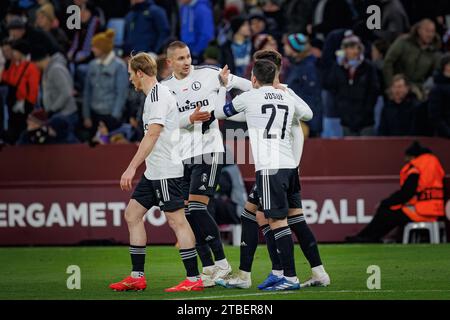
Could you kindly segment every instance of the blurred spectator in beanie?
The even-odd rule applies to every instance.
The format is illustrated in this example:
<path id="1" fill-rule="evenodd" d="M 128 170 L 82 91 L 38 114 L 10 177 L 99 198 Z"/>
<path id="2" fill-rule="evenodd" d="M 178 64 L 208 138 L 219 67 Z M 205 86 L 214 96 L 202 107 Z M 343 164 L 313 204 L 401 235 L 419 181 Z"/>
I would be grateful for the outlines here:
<path id="1" fill-rule="evenodd" d="M 219 61 L 220 55 L 220 50 L 216 41 L 212 41 L 209 45 L 205 50 L 204 54 L 203 55 L 203 64 L 206 65 L 213 65 L 218 67 L 222 67 Z"/>
<path id="2" fill-rule="evenodd" d="M 429 95 L 429 114 L 436 134 L 441 137 L 450 138 L 450 53 L 446 53 L 442 58 L 439 72 L 434 79 L 434 86 Z"/>
<path id="3" fill-rule="evenodd" d="M 87 73 L 83 101 L 83 115 L 85 128 L 89 129 L 93 136 L 100 120 L 110 123 L 120 123 L 126 99 L 128 86 L 128 77 L 127 68 L 124 62 L 116 56 L 113 50 L 114 32 L 111 28 L 106 31 L 98 34 L 92 39 L 92 50 L 96 59 L 90 62 Z"/>
<path id="4" fill-rule="evenodd" d="M 289 57 L 290 64 L 290 68 L 285 80 L 286 84 L 312 108 L 315 117 L 307 123 L 309 128 L 310 136 L 320 136 L 322 129 L 322 115 L 321 90 L 319 74 L 317 67 L 317 58 L 311 53 L 311 45 L 308 39 L 304 34 L 296 33 L 288 36 L 285 43 L 284 48 L 285 55 Z"/>
<path id="5" fill-rule="evenodd" d="M 413 91 L 417 93 L 421 101 L 426 98 L 423 85 L 427 78 L 431 76 L 434 70 L 438 68 L 440 56 L 439 49 L 441 45 L 441 41 L 436 33 L 434 21 L 425 19 L 413 26 L 409 35 L 399 37 L 390 47 L 385 57 L 383 71 L 386 85 L 390 86 L 394 74 L 404 74 L 411 82 L 413 86 Z"/>
<path id="6" fill-rule="evenodd" d="M 250 62 L 252 50 L 251 35 L 249 23 L 245 17 L 240 16 L 232 19 L 230 23 L 232 31 L 232 39 L 226 42 L 221 48 L 221 53 L 220 62 L 223 66 L 227 64 L 232 74 L 243 77 Z"/>
<path id="7" fill-rule="evenodd" d="M 27 25 L 21 18 L 15 17 L 8 24 L 9 38 L 13 40 L 17 40 L 21 39 L 27 41 L 30 47 L 30 52 L 32 55 L 43 48 L 49 52 L 49 54 L 53 54 L 60 51 L 60 49 L 56 41 L 48 34 L 44 31 L 35 28 Z"/>
<path id="8" fill-rule="evenodd" d="M 53 118 L 48 120 L 47 113 L 42 109 L 37 109 L 27 116 L 27 126 L 26 130 L 22 132 L 18 141 L 17 144 L 22 145 L 26 145 L 33 144 L 37 145 L 42 144 L 61 144 L 80 143 L 70 132 L 70 125 L 62 118 Z"/>
<path id="9" fill-rule="evenodd" d="M 278 44 L 272 35 L 266 34 L 259 34 L 253 38 L 253 52 L 255 53 L 262 50 L 268 50 L 279 51 Z M 279 78 L 281 82 L 284 82 L 287 74 L 289 70 L 289 58 L 282 56 L 282 68 L 280 72 Z M 245 79 L 250 79 L 252 70 L 255 62 L 254 57 L 253 57 L 251 62 L 247 68 L 245 75 Z"/>
<path id="10" fill-rule="evenodd" d="M 193 63 L 195 64 L 199 63 L 203 54 L 209 43 L 214 37 L 214 31 L 215 33 L 214 24 L 213 13 L 210 1 L 208 0 L 180 0 L 180 40 L 184 42 L 189 48 L 193 59 Z"/>
<path id="11" fill-rule="evenodd" d="M 415 123 L 419 105 L 420 103 L 414 93 L 411 92 L 410 84 L 404 75 L 395 75 L 389 90 L 388 98 L 382 111 L 379 132 L 379 136 L 406 136 L 415 134 Z"/>
<path id="12" fill-rule="evenodd" d="M 333 94 L 337 112 L 341 122 L 345 136 L 369 136 L 374 134 L 373 126 L 374 124 L 374 109 L 377 97 L 379 91 L 376 70 L 370 61 L 366 60 L 363 55 L 364 47 L 358 37 L 352 34 L 348 34 L 343 40 L 341 46 L 342 49 L 336 53 L 336 61 L 333 65 L 328 75 L 324 75 L 323 86 Z"/>
<path id="13" fill-rule="evenodd" d="M 99 17 L 94 15 L 95 7 L 89 2 L 81 6 L 81 29 L 76 31 L 73 36 L 72 43 L 67 55 L 70 65 L 70 69 L 75 81 L 75 86 L 78 91 L 82 92 L 87 70 L 88 63 L 93 59 L 91 43 L 94 35 L 101 31 L 101 23 Z"/>
<path id="14" fill-rule="evenodd" d="M 142 51 L 147 52 L 160 53 L 164 44 L 170 36 L 170 28 L 168 19 L 165 10 L 159 6 L 155 4 L 153 0 L 130 0 L 131 6 L 130 12 L 126 15 L 125 20 L 124 49 L 124 54 L 127 55 L 133 51 Z"/>
<path id="15" fill-rule="evenodd" d="M 58 43 L 59 47 L 62 52 L 67 52 L 70 46 L 69 40 L 67 36 L 63 30 L 57 26 L 57 20 L 55 14 L 53 4 L 48 3 L 41 6 L 36 12 L 36 19 L 35 26 L 51 35 L 56 41 Z"/>
<path id="16" fill-rule="evenodd" d="M 312 20 L 314 5 L 314 0 L 292 0 L 290 1 L 285 1 L 283 5 L 283 9 L 285 16 L 286 28 L 286 32 L 289 34 L 300 33 L 307 34 L 307 25 L 311 24 Z"/>
<path id="17" fill-rule="evenodd" d="M 28 56 L 30 52 L 30 45 L 24 40 L 18 40 L 11 43 L 12 51 L 12 59 L 9 66 L 2 74 L 2 82 L 8 85 L 8 94 L 7 101 L 9 117 L 8 124 L 7 141 L 12 144 L 16 141 L 20 134 L 26 127 L 26 121 L 28 114 L 32 112 L 37 102 L 39 92 L 40 72 L 36 65 L 28 60 Z"/>
<path id="18" fill-rule="evenodd" d="M 69 130 L 71 134 L 78 123 L 78 116 L 77 107 L 74 96 L 74 87 L 73 80 L 68 69 L 65 57 L 60 53 L 56 53 L 51 55 L 43 50 L 35 54 L 31 59 L 35 62 L 42 72 L 42 102 L 44 108 L 51 118 L 63 118 L 69 125 Z"/>
<path id="19" fill-rule="evenodd" d="M 443 180 L 445 173 L 443 168 L 438 158 L 429 149 L 422 146 L 416 141 L 405 150 L 405 165 L 400 172 L 400 189 L 387 198 L 381 201 L 371 222 L 362 230 L 357 235 L 345 238 L 347 242 L 358 243 L 381 242 L 382 238 L 392 230 L 397 227 L 401 227 L 410 222 L 434 222 L 440 217 L 444 215 L 444 200 Z"/>

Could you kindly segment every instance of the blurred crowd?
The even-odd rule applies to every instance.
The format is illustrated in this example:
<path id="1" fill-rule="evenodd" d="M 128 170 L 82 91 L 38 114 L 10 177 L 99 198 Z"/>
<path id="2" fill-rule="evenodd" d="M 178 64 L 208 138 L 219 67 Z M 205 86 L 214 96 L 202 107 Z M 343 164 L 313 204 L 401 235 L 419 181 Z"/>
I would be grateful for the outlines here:
<path id="1" fill-rule="evenodd" d="M 194 64 L 228 65 L 234 75 L 249 78 L 253 62 L 253 52 L 263 49 L 275 49 L 283 54 L 282 80 L 310 105 L 315 115 L 313 120 L 304 126 L 308 137 L 378 136 L 438 136 L 450 138 L 450 1 L 404 0 L 117 0 L 1 0 L 0 5 L 0 80 L 0 143 L 14 144 L 87 143 L 94 144 L 125 143 L 140 141 L 143 134 L 141 115 L 145 97 L 133 89 L 128 81 L 127 60 L 131 52 L 145 51 L 154 54 L 158 65 L 158 78 L 163 79 L 171 74 L 164 54 L 165 48 L 172 40 L 180 39 L 189 45 Z M 381 8 L 380 29 L 369 30 L 367 7 L 375 4 Z M 67 21 L 73 22 L 73 11 L 66 12 L 70 4 L 80 7 L 80 29 L 72 29 Z"/>

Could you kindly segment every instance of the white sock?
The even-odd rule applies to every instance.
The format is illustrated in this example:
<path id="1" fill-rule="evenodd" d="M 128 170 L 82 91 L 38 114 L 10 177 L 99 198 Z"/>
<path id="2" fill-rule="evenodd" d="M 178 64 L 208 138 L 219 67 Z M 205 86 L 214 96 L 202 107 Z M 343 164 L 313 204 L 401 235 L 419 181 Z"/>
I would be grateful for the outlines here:
<path id="1" fill-rule="evenodd" d="M 215 262 L 215 265 L 222 269 L 227 269 L 229 265 L 227 259 L 225 258 L 226 259 L 219 260 Z"/>
<path id="2" fill-rule="evenodd" d="M 204 272 L 202 273 L 211 273 L 214 269 L 215 265 L 210 266 L 204 267 L 203 267 L 202 271 Z"/>
<path id="3" fill-rule="evenodd" d="M 298 283 L 299 281 L 297 277 L 296 276 L 292 277 L 286 277 L 285 275 L 285 278 L 289 281 L 294 283 Z"/>
<path id="4" fill-rule="evenodd" d="M 199 276 L 195 276 L 193 277 L 187 277 L 187 279 L 191 282 L 195 282 L 199 280 Z"/>
<path id="5" fill-rule="evenodd" d="M 314 267 L 310 270 L 312 270 L 312 274 L 315 276 L 320 276 L 324 274 L 326 274 L 326 272 L 323 266 L 324 265 L 321 265 Z"/>
<path id="6" fill-rule="evenodd" d="M 239 270 L 240 274 L 242 275 L 244 279 L 250 279 L 251 277 L 251 272 L 247 272 L 242 270 Z"/>
<path id="7" fill-rule="evenodd" d="M 139 278 L 144 276 L 144 272 L 132 271 L 131 273 L 131 277 L 134 278 Z"/>
<path id="8" fill-rule="evenodd" d="M 281 277 L 283 276 L 283 270 L 272 270 L 272 274 L 276 276 Z"/>

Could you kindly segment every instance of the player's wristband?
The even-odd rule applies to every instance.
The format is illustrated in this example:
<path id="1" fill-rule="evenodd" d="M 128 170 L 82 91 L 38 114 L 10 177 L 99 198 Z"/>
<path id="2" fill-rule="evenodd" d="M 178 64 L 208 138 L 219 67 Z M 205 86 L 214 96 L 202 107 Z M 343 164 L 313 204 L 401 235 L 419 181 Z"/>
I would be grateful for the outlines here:
<path id="1" fill-rule="evenodd" d="M 209 120 L 204 122 L 203 121 L 202 128 L 202 134 L 203 134 L 208 130 L 209 130 L 211 123 L 215 121 L 216 120 L 214 112 L 214 110 L 209 114 L 211 115 Z"/>

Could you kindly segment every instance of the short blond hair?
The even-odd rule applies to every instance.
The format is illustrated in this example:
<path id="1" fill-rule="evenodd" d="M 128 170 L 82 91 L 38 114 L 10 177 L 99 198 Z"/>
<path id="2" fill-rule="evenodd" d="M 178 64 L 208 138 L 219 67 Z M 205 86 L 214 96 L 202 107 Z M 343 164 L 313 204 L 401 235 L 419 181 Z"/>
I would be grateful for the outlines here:
<path id="1" fill-rule="evenodd" d="M 157 65 L 155 60 L 150 54 L 143 52 L 141 52 L 135 55 L 130 54 L 129 67 L 135 72 L 140 71 L 144 73 L 149 76 L 156 76 L 157 74 Z"/>

